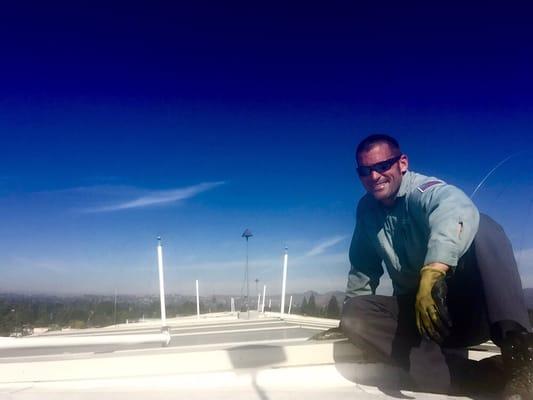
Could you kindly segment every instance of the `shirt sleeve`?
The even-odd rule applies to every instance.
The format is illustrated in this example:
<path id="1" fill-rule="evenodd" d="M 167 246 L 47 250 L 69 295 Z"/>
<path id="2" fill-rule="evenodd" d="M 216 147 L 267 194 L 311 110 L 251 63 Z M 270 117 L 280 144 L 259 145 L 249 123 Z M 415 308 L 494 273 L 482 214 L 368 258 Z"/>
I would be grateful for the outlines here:
<path id="1" fill-rule="evenodd" d="M 436 262 L 444 263 L 454 269 L 457 265 L 459 258 L 464 255 L 472 243 L 479 227 L 479 212 L 469 197 L 462 191 L 454 186 L 443 183 L 422 191 L 418 190 L 417 196 L 421 206 L 422 216 L 429 229 L 429 236 L 424 265 Z"/>
<path id="2" fill-rule="evenodd" d="M 361 218 L 361 205 L 358 208 L 358 215 L 356 225 L 350 247 L 349 256 L 351 267 L 348 278 L 346 293 L 347 297 L 354 297 L 359 295 L 370 294 L 374 293 L 379 283 L 380 278 L 383 274 L 383 268 L 381 262 L 381 258 L 370 241 Z"/>

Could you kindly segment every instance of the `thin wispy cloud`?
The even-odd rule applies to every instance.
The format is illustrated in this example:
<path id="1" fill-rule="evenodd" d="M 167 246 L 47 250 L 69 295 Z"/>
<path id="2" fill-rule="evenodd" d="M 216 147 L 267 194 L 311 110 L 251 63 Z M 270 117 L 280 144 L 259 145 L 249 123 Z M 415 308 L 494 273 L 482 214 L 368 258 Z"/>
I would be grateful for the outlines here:
<path id="1" fill-rule="evenodd" d="M 319 255 L 323 253 L 329 248 L 339 243 L 344 240 L 347 236 L 345 235 L 339 235 L 329 238 L 326 239 L 317 245 L 312 248 L 311 250 L 306 253 L 306 256 L 315 256 Z"/>
<path id="2" fill-rule="evenodd" d="M 122 201 L 118 203 L 86 209 L 82 211 L 95 213 L 102 212 L 109 212 L 155 206 L 167 205 L 185 200 L 193 197 L 201 193 L 212 189 L 225 183 L 226 182 L 221 181 L 219 182 L 207 182 L 187 187 L 174 189 L 148 192 L 129 200 Z"/>
<path id="3" fill-rule="evenodd" d="M 67 273 L 70 270 L 64 260 L 54 260 L 39 258 L 35 258 L 23 256 L 14 255 L 9 258 L 12 264 L 18 269 L 24 268 L 29 269 L 35 271 L 35 270 L 53 272 L 59 274 Z"/>

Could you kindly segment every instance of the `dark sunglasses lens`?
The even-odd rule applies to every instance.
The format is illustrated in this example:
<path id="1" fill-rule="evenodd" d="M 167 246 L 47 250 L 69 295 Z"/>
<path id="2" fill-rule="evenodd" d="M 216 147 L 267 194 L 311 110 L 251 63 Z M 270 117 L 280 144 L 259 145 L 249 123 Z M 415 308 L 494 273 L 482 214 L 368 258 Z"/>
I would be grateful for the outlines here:
<path id="1" fill-rule="evenodd" d="M 392 165 L 397 161 L 393 160 L 387 160 L 382 162 L 381 162 L 374 165 L 373 168 L 376 172 L 381 173 L 386 171 L 390 169 Z"/>
<path id="2" fill-rule="evenodd" d="M 377 163 L 371 166 L 358 166 L 357 169 L 359 176 L 370 176 L 372 171 L 377 171 L 375 172 L 382 173 L 388 171 L 392 166 L 395 163 L 402 157 L 397 155 L 397 157 Z"/>

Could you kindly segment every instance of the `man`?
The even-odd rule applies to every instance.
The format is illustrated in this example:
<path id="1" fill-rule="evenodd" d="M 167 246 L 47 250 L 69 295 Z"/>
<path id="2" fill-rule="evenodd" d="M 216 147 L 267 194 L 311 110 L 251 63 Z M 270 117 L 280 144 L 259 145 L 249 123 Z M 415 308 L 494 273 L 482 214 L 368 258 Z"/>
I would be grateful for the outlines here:
<path id="1" fill-rule="evenodd" d="M 454 371 L 446 349 L 471 346 L 490 339 L 501 348 L 507 379 L 504 396 L 515 399 L 533 398 L 533 342 L 521 284 L 511 246 L 501 227 L 488 217 L 479 213 L 472 201 L 459 189 L 440 180 L 408 171 L 408 157 L 401 152 L 398 142 L 388 135 L 370 135 L 359 144 L 356 151 L 357 173 L 367 193 L 359 200 L 355 229 L 350 248 L 351 267 L 341 322 L 342 330 L 354 344 L 383 356 L 394 363 L 409 370 L 415 382 L 431 390 L 448 390 Z M 393 296 L 374 295 L 385 268 L 389 272 L 393 287 Z"/>

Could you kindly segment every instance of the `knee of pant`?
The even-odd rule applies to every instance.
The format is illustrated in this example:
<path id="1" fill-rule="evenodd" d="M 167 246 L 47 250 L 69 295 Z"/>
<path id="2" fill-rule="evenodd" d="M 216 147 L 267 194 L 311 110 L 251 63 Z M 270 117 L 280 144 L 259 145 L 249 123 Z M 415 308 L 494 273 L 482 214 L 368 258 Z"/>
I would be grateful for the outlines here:
<path id="1" fill-rule="evenodd" d="M 366 318 L 369 308 L 369 304 L 364 297 L 367 296 L 357 296 L 359 297 L 354 297 L 347 300 L 343 307 L 341 318 L 341 325 L 344 331 L 349 334 L 361 335 L 364 331 L 367 324 Z"/>
<path id="2" fill-rule="evenodd" d="M 368 308 L 368 296 L 358 296 L 349 298 L 344 302 L 342 312 L 343 315 L 351 315 L 364 313 Z"/>
<path id="3" fill-rule="evenodd" d="M 341 326 L 343 331 L 348 337 L 357 336 L 363 336 L 364 328 L 364 322 L 360 318 L 352 316 L 347 317 L 346 315 L 341 318 Z"/>
<path id="4" fill-rule="evenodd" d="M 498 235 L 503 238 L 507 239 L 507 236 L 502 226 L 490 217 L 487 215 L 481 213 L 480 216 L 478 231 L 475 238 L 483 238 L 487 240 L 491 240 L 494 236 L 494 235 Z"/>

